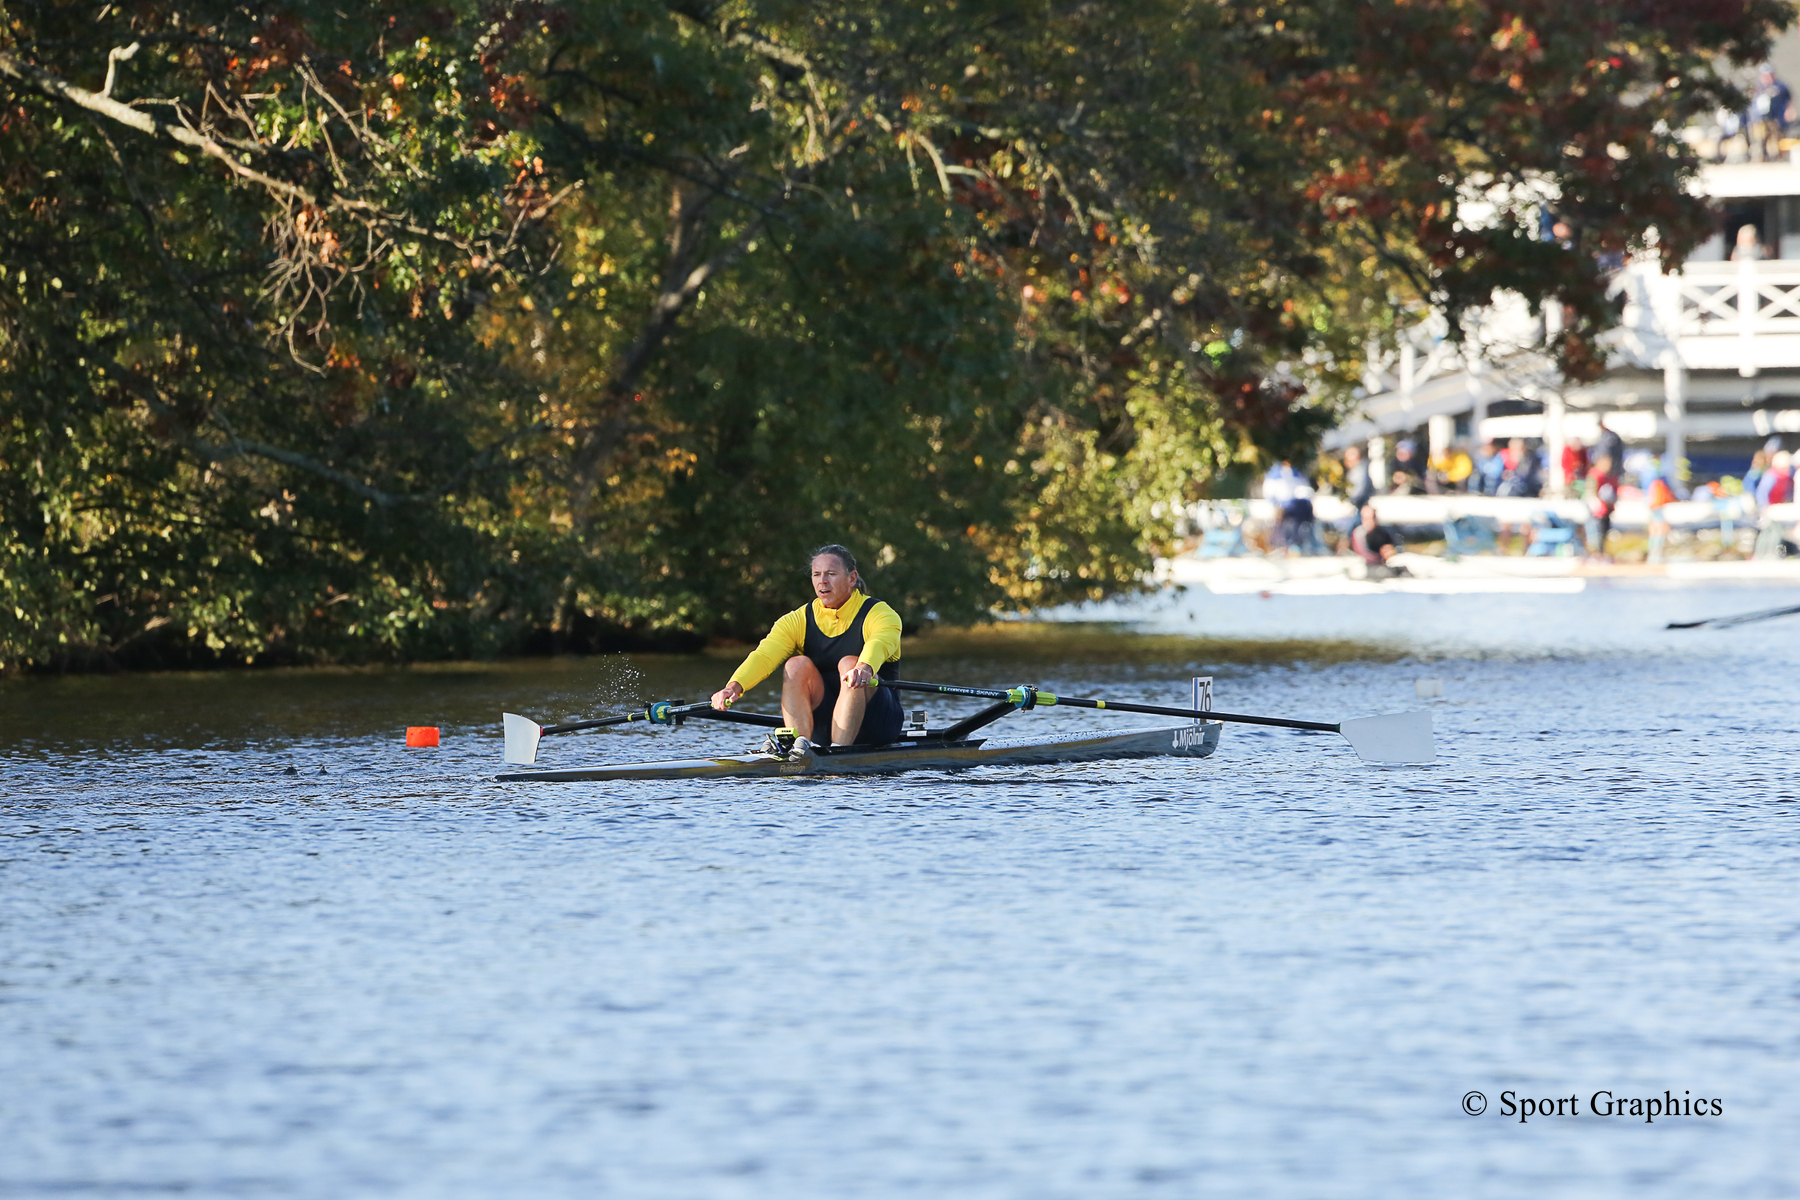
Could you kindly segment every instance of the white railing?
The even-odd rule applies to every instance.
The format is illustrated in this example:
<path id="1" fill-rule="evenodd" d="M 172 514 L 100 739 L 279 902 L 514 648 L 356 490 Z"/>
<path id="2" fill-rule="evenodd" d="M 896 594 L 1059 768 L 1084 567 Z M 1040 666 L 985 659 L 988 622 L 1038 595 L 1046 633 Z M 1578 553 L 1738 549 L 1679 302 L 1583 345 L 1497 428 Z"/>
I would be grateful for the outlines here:
<path id="1" fill-rule="evenodd" d="M 1772 261 L 1732 263 L 1692 263 L 1672 277 L 1676 299 L 1675 330 L 1680 337 L 1733 336 L 1800 333 L 1800 262 Z"/>
<path id="2" fill-rule="evenodd" d="M 1746 378 L 1765 371 L 1800 370 L 1800 259 L 1692 263 L 1664 275 L 1653 260 L 1630 263 L 1614 284 L 1624 300 L 1621 327 L 1606 340 L 1615 363 L 1677 374 L 1677 393 L 1686 387 L 1683 371 L 1733 371 Z M 1545 401 L 1547 422 L 1561 409 L 1562 387 L 1541 347 L 1547 331 L 1540 319 L 1555 324 L 1555 308 L 1536 319 L 1516 297 L 1483 313 L 1475 339 L 1490 350 L 1504 346 L 1507 354 L 1471 371 L 1463 348 L 1452 345 L 1430 321 L 1420 326 L 1398 353 L 1370 361 L 1358 414 L 1326 437 L 1327 450 L 1470 412 L 1496 400 L 1518 397 Z M 1613 415 L 1617 420 L 1649 422 L 1634 438 L 1673 437 L 1682 429 L 1706 436 L 1768 436 L 1798 419 L 1781 410 L 1690 413 L 1668 397 L 1657 397 L 1637 412 Z M 1550 436 L 1547 425 L 1535 432 L 1508 430 L 1505 435 Z M 1476 436 L 1502 436 L 1497 427 Z"/>
<path id="3" fill-rule="evenodd" d="M 1670 349 L 1684 367 L 1707 369 L 1736 368 L 1746 375 L 1769 369 L 1800 367 L 1800 260 L 1688 263 L 1678 271 L 1663 275 L 1652 263 L 1634 263 L 1622 273 L 1618 286 L 1626 298 L 1619 348 L 1642 366 L 1661 366 Z"/>

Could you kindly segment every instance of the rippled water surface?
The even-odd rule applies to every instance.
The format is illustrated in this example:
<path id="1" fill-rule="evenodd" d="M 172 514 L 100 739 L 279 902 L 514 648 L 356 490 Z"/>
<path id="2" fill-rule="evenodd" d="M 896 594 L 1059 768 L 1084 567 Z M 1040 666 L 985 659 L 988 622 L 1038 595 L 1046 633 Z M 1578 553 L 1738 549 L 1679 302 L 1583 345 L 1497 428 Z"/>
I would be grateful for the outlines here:
<path id="1" fill-rule="evenodd" d="M 1436 768 L 1367 769 L 1338 738 L 1228 727 L 1216 757 L 846 780 L 539 786 L 494 783 L 502 708 L 552 718 L 717 687 L 730 661 L 641 658 L 404 671 L 10 681 L 0 699 L 0 1194 L 656 1198 L 1793 1195 L 1800 1175 L 1800 839 L 1795 826 L 1800 619 L 1677 635 L 1663 621 L 1793 602 L 1776 590 L 1614 590 L 1553 597 L 1170 598 L 1125 611 L 1150 637 L 1035 627 L 915 647 L 908 675 L 1178 703 L 1192 673 L 1216 674 L 1220 708 L 1330 719 L 1415 706 L 1415 679 L 1442 679 Z M 727 726 L 546 739 L 546 764 L 743 749 L 751 738 Z M 1618 1098 L 1719 1098 L 1718 1117 L 1592 1116 L 1600 1090 Z M 1012 729 L 1066 730 L 1133 718 L 1058 710 L 1010 718 Z M 1580 1099 L 1580 1117 L 1503 1116 L 1506 1094 Z M 440 749 L 402 749 L 407 724 L 442 725 Z"/>

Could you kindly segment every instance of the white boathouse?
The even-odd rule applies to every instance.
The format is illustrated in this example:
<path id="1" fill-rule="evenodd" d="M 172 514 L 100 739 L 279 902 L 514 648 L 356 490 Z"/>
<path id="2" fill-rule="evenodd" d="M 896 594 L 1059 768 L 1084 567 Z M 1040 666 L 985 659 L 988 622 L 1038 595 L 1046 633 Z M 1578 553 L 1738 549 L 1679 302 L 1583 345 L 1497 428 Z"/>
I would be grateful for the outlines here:
<path id="1" fill-rule="evenodd" d="M 1548 493 L 1563 495 L 1562 448 L 1570 438 L 1592 445 L 1602 418 L 1628 445 L 1690 461 L 1696 479 L 1743 473 L 1754 450 L 1778 435 L 1789 449 L 1800 447 L 1800 161 L 1742 162 L 1706 166 L 1698 187 L 1718 203 L 1716 231 L 1679 269 L 1665 273 L 1653 262 L 1628 262 L 1614 280 L 1623 307 L 1622 324 L 1605 339 L 1609 365 L 1603 378 L 1592 385 L 1569 386 L 1554 373 L 1540 347 L 1558 331 L 1555 310 L 1531 319 L 1523 299 L 1489 310 L 1478 335 L 1489 351 L 1482 357 L 1451 344 L 1442 320 L 1418 325 L 1399 353 L 1370 365 L 1358 413 L 1326 437 L 1326 450 L 1366 442 L 1378 479 L 1384 479 L 1388 448 L 1396 437 L 1415 437 L 1422 448 L 1518 437 L 1542 439 L 1548 449 Z M 1744 225 L 1753 225 L 1763 257 L 1732 260 L 1730 253 Z"/>

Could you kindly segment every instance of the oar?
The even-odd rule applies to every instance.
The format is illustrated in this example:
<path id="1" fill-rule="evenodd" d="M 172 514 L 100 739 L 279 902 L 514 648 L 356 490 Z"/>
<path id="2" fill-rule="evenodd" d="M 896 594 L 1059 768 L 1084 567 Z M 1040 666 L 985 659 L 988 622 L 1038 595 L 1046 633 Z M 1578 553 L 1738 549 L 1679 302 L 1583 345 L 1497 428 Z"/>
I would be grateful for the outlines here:
<path id="1" fill-rule="evenodd" d="M 527 765 L 534 763 L 540 737 L 643 721 L 655 724 L 673 724 L 681 718 L 698 717 L 778 728 L 782 723 L 779 718 L 762 714 L 714 710 L 708 700 L 686 705 L 676 705 L 672 702 L 659 702 L 648 705 L 646 709 L 618 716 L 543 726 L 517 714 L 503 713 L 505 736 L 505 763 Z"/>
<path id="2" fill-rule="evenodd" d="M 1364 761 L 1377 764 L 1431 764 L 1435 759 L 1430 713 L 1424 710 L 1350 719 L 1334 723 L 1112 701 L 1058 696 L 1027 685 L 1003 690 L 881 679 L 878 684 L 902 690 L 985 698 L 1013 703 L 1025 711 L 1037 706 L 1063 706 L 1252 724 L 1341 734 Z"/>
<path id="3" fill-rule="evenodd" d="M 1800 613 L 1800 605 L 1721 617 L 1717 617 L 1694 621 L 1667 623 L 1666 630 L 1685 629 L 1714 625 L 1722 628 L 1767 619 Z"/>

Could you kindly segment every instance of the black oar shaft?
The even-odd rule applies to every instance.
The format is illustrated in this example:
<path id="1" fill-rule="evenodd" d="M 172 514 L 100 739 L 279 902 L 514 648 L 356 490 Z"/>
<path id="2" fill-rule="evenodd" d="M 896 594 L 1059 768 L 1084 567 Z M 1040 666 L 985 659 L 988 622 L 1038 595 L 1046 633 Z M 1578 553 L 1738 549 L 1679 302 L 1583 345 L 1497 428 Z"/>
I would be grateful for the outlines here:
<path id="1" fill-rule="evenodd" d="M 1054 698 L 1055 705 L 1213 720 L 1324 732 L 1339 732 L 1339 725 L 1306 720 L 1226 713 L 1220 711 L 1135 704 L 1111 701 L 1099 701 L 1058 696 Z"/>
<path id="2" fill-rule="evenodd" d="M 697 710 L 710 710 L 710 703 L 703 702 L 684 706 L 661 706 L 664 710 L 653 719 L 651 710 L 641 710 L 618 716 L 566 723 L 559 725 L 542 727 L 540 735 L 560 734 L 641 721 L 661 722 L 673 717 L 696 715 Z"/>
<path id="3" fill-rule="evenodd" d="M 641 721 L 664 724 L 675 718 L 702 718 L 777 728 L 783 724 L 779 718 L 762 714 L 712 709 L 710 702 L 705 701 L 681 706 L 659 704 L 653 716 L 652 710 L 641 710 L 619 716 L 567 723 L 543 727 L 539 736 L 568 733 Z"/>
<path id="4" fill-rule="evenodd" d="M 572 722 L 551 726 L 545 726 L 540 731 L 540 735 L 547 735 L 567 733 L 622 724 L 632 721 L 646 719 L 646 715 L 641 712 L 614 717 Z"/>
<path id="5" fill-rule="evenodd" d="M 1146 705 L 1091 699 L 1064 697 L 1041 691 L 1035 693 L 1035 704 L 1065 706 L 1213 720 L 1333 733 L 1341 732 L 1337 724 L 1302 720 L 1220 712 L 1213 710 Z M 1023 704 L 1026 699 L 1025 689 L 985 689 L 895 680 L 880 680 L 880 685 L 895 689 L 1000 700 Z"/>

